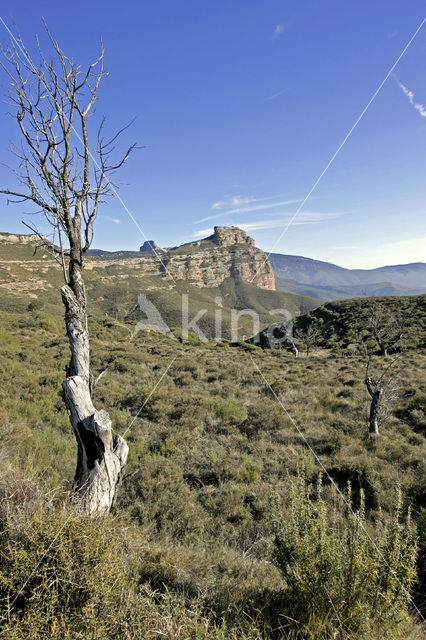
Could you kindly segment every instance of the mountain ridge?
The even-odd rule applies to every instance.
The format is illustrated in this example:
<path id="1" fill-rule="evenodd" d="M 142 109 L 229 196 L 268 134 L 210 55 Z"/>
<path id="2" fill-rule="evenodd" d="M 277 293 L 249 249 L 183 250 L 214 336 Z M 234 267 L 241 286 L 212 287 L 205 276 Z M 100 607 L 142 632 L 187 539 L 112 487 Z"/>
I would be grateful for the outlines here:
<path id="1" fill-rule="evenodd" d="M 156 274 L 172 280 L 187 280 L 200 287 L 216 287 L 228 277 L 240 277 L 243 281 L 251 282 L 264 289 L 281 291 L 325 301 L 373 296 L 397 296 L 418 295 L 426 292 L 426 263 L 418 262 L 382 266 L 374 269 L 348 269 L 330 262 L 317 260 L 303 256 L 275 253 L 267 254 L 255 246 L 254 240 L 238 227 L 216 227 L 212 236 L 195 241 L 191 241 L 175 247 L 161 248 L 153 241 L 145 242 L 138 251 L 108 251 L 100 249 L 88 250 L 88 268 L 113 266 L 119 262 L 133 268 L 143 269 L 151 275 Z M 6 233 L 0 233 L 0 239 L 5 244 L 30 244 L 36 242 L 37 236 Z"/>
<path id="2" fill-rule="evenodd" d="M 276 277 L 277 290 L 285 290 L 304 295 L 308 295 L 324 300 L 329 300 L 380 295 L 418 295 L 426 292 L 426 263 L 419 262 L 397 265 L 388 265 L 373 269 L 348 269 L 329 262 L 321 261 L 301 256 L 271 253 L 269 258 Z"/>
<path id="3" fill-rule="evenodd" d="M 184 308 L 184 294 L 187 300 L 188 321 L 201 314 L 198 326 L 209 339 L 215 336 L 218 313 L 222 319 L 223 337 L 232 337 L 232 328 L 236 318 L 241 335 L 250 335 L 253 330 L 252 312 L 258 315 L 261 327 L 281 318 L 280 310 L 285 309 L 293 316 L 308 312 L 320 304 L 319 300 L 286 292 L 279 292 L 270 286 L 259 287 L 257 281 L 251 282 L 256 266 L 264 263 L 266 255 L 252 245 L 252 239 L 227 246 L 218 246 L 211 238 L 181 246 L 161 254 L 162 264 L 152 251 L 141 256 L 140 252 L 93 253 L 85 259 L 85 280 L 90 310 L 96 317 L 109 317 L 120 323 L 134 323 L 144 319 L 146 315 L 139 303 L 139 296 L 143 292 L 170 328 L 182 327 Z M 0 234 L 0 311 L 24 313 L 29 309 L 43 309 L 54 317 L 61 317 L 62 311 L 59 290 L 63 283 L 60 265 L 51 259 L 47 250 L 38 246 L 38 238 L 25 236 L 25 241 Z M 212 264 L 203 265 L 203 260 L 211 260 Z M 206 285 L 200 277 L 208 279 Z M 253 254 L 257 260 L 253 263 Z"/>

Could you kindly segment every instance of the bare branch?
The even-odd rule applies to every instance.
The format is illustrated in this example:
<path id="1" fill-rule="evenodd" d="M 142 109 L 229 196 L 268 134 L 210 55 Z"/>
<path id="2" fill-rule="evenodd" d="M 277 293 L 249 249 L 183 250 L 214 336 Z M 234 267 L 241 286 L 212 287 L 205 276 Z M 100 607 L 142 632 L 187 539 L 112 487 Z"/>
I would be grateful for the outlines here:
<path id="1" fill-rule="evenodd" d="M 87 124 L 88 113 L 96 101 L 101 80 L 104 76 L 104 51 L 102 43 L 100 57 L 83 72 L 73 59 L 66 56 L 44 23 L 54 54 L 52 61 L 46 58 L 37 39 L 37 59 L 33 59 L 20 37 L 12 37 L 9 47 L 3 50 L 3 65 L 10 79 L 9 100 L 23 145 L 10 149 L 19 165 L 12 170 L 19 186 L 3 189 L 0 193 L 17 198 L 19 202 L 31 202 L 38 207 L 53 230 L 53 241 L 40 233 L 34 225 L 23 222 L 35 235 L 38 245 L 48 252 L 61 267 L 65 284 L 60 290 L 65 310 L 65 320 L 71 355 L 67 378 L 63 383 L 65 401 L 78 445 L 78 453 L 75 486 L 80 495 L 79 507 L 87 513 L 100 513 L 111 508 L 126 461 L 128 448 L 122 437 L 112 436 L 111 419 L 105 411 L 95 411 L 91 397 L 90 348 L 83 267 L 83 257 L 93 240 L 93 227 L 101 199 L 112 191 L 107 175 L 122 166 L 136 145 L 129 147 L 124 155 L 116 161 L 110 161 L 112 151 L 110 143 L 104 144 L 99 133 L 98 140 L 92 141 Z M 98 376 L 95 384 L 103 377 L 105 371 Z M 123 129 L 111 139 L 116 141 Z"/>

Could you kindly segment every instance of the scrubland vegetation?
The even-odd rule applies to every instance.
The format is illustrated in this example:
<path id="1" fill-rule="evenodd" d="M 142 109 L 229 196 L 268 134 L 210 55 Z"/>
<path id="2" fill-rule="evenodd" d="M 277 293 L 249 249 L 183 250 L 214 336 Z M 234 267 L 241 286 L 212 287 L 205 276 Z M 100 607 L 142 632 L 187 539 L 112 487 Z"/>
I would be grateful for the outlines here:
<path id="1" fill-rule="evenodd" d="M 21 313 L 1 312 L 0 465 L 0 594 L 1 624 L 0 637 L 9 640 L 97 638 L 244 639 L 277 638 L 422 638 L 422 630 L 414 605 L 424 612 L 425 524 L 424 502 L 426 403 L 425 352 L 403 344 L 398 366 L 403 389 L 376 441 L 368 439 L 368 397 L 364 386 L 365 356 L 343 345 L 342 333 L 298 359 L 283 350 L 264 350 L 249 344 L 200 343 L 193 337 L 189 345 L 143 330 L 130 342 L 131 332 L 110 317 L 90 317 L 93 374 L 109 369 L 94 389 L 94 403 L 110 412 L 115 431 L 125 435 L 130 447 L 128 466 L 113 513 L 100 519 L 77 515 L 73 509 L 72 482 L 75 460 L 75 444 L 60 394 L 69 352 L 61 315 L 32 306 Z M 375 355 L 370 366 L 380 369 L 383 359 Z"/>
<path id="2" fill-rule="evenodd" d="M 98 205 L 115 192 L 107 176 L 122 168 L 137 144 L 126 145 L 118 154 L 118 137 L 128 128 L 104 136 L 102 119 L 97 134 L 89 122 L 104 73 L 102 44 L 99 56 L 86 70 L 64 54 L 45 24 L 52 50 L 45 57 L 38 41 L 34 60 L 18 34 L 3 51 L 3 63 L 10 78 L 9 101 L 23 144 L 11 147 L 20 186 L 0 189 L 12 201 L 36 205 L 54 240 L 47 239 L 32 223 L 25 223 L 37 238 L 38 252 L 26 240 L 3 237 L 0 263 L 0 640 L 421 640 L 423 631 L 426 517 L 424 512 L 426 377 L 425 296 L 390 299 L 376 316 L 376 332 L 363 300 L 332 303 L 318 309 L 319 299 L 275 291 L 271 265 L 265 291 L 251 284 L 267 261 L 257 249 L 257 262 L 234 247 L 227 250 L 229 267 L 204 283 L 210 255 L 208 252 L 191 268 L 192 243 L 166 255 L 182 259 L 176 267 L 180 283 L 165 277 L 165 270 L 103 257 L 83 259 L 91 244 Z M 319 329 L 315 339 L 305 340 L 305 357 L 295 358 L 285 349 L 262 349 L 244 341 L 258 332 L 250 323 L 256 314 L 262 326 L 311 311 L 307 318 L 299 317 L 295 336 L 307 336 L 306 323 Z M 147 294 L 174 333 L 167 336 L 136 329 L 143 313 L 137 296 Z M 191 316 L 206 310 L 199 326 L 211 340 L 183 339 L 182 294 L 192 294 Z M 385 410 L 373 412 L 368 426 L 368 405 L 384 408 L 383 372 L 385 354 L 400 352 Z M 235 311 L 247 310 L 237 339 L 230 330 Z M 391 322 L 393 337 L 382 336 L 384 319 L 404 314 L 404 323 Z M 65 409 L 68 410 L 79 451 L 73 492 L 76 445 Z M 222 339 L 216 333 L 218 310 L 222 313 Z M 380 346 L 383 357 L 370 355 L 366 374 L 366 356 Z M 76 150 L 72 127 L 82 132 Z"/>

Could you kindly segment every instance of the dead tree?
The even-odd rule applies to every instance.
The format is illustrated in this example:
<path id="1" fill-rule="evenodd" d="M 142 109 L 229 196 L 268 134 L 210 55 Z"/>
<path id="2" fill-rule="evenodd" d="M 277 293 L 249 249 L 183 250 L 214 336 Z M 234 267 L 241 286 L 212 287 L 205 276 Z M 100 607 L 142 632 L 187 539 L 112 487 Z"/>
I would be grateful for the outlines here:
<path id="1" fill-rule="evenodd" d="M 379 436 L 379 419 L 381 399 L 383 394 L 383 389 L 379 386 L 374 379 L 370 377 L 366 377 L 365 382 L 368 392 L 371 398 L 369 420 L 369 433 L 370 437 L 375 438 Z"/>
<path id="2" fill-rule="evenodd" d="M 298 356 L 298 350 L 293 340 L 291 339 L 292 340 L 288 340 L 289 349 L 296 359 Z"/>
<path id="3" fill-rule="evenodd" d="M 393 348 L 402 338 L 405 328 L 406 321 L 402 314 L 393 310 L 387 305 L 383 303 L 369 300 L 368 303 L 368 321 L 370 331 L 380 350 L 381 356 L 387 357 L 389 350 Z"/>
<path id="4" fill-rule="evenodd" d="M 112 192 L 109 175 L 124 164 L 134 147 L 130 146 L 117 162 L 112 163 L 110 157 L 119 133 L 107 142 L 104 138 L 102 120 L 93 141 L 88 123 L 89 115 L 96 100 L 100 83 L 105 74 L 103 65 L 104 53 L 102 44 L 99 58 L 85 70 L 65 55 L 45 25 L 52 49 L 52 58 L 44 57 L 37 39 L 37 54 L 32 58 L 20 37 L 12 38 L 8 47 L 3 49 L 3 68 L 9 76 L 10 85 L 8 101 L 20 133 L 20 146 L 12 145 L 11 150 L 17 160 L 17 168 L 12 168 L 16 185 L 0 190 L 17 202 L 34 203 L 52 228 L 52 238 L 48 239 L 33 225 L 27 225 L 60 266 L 64 279 L 61 295 L 65 310 L 65 321 L 71 354 L 67 377 L 63 382 L 64 398 L 78 446 L 77 462 L 74 485 L 79 497 L 78 509 L 86 513 L 103 513 L 111 508 L 128 454 L 128 446 L 121 436 L 112 434 L 111 420 L 106 411 L 94 409 L 91 395 L 90 350 L 85 283 L 83 277 L 84 257 L 92 242 L 93 228 L 99 205 Z"/>
<path id="5" fill-rule="evenodd" d="M 317 344 L 322 335 L 322 330 L 320 326 L 316 323 L 311 321 L 303 328 L 297 329 L 295 333 L 296 339 L 303 343 L 305 347 L 307 357 L 309 357 L 311 352 L 312 347 Z"/>
<path id="6" fill-rule="evenodd" d="M 395 371 L 392 372 L 396 359 L 392 361 L 390 365 L 386 367 L 380 376 L 374 377 L 370 375 L 370 366 L 371 360 L 369 358 L 366 369 L 365 382 L 366 388 L 370 397 L 369 424 L 369 436 L 372 438 L 378 438 L 380 434 L 379 428 L 384 422 L 389 413 L 392 403 L 399 394 Z"/>

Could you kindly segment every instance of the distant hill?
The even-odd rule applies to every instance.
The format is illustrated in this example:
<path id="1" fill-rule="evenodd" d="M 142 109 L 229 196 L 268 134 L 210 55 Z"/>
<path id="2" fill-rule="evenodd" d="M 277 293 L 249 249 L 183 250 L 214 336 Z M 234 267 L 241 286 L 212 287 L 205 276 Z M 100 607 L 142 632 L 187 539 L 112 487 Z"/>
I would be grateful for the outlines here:
<path id="1" fill-rule="evenodd" d="M 401 296 L 422 294 L 426 292 L 426 263 L 418 263 L 388 266 L 369 270 L 353 270 L 340 267 L 334 264 L 304 257 L 271 253 L 269 258 L 276 277 L 276 290 L 287 291 L 325 300 L 331 300 L 369 296 Z"/>
<path id="2" fill-rule="evenodd" d="M 388 282 L 357 285 L 335 286 L 317 286 L 290 280 L 286 280 L 276 277 L 276 289 L 279 291 L 285 291 L 308 296 L 326 301 L 348 299 L 348 298 L 372 296 L 398 296 L 417 295 L 426 289 L 412 289 L 396 284 Z"/>
<path id="3" fill-rule="evenodd" d="M 110 316 L 120 323 L 129 323 L 129 327 L 145 317 L 138 306 L 138 296 L 143 293 L 155 306 L 170 328 L 179 328 L 182 323 L 182 293 L 189 295 L 189 321 L 200 311 L 206 310 L 198 324 L 207 337 L 214 338 L 216 317 L 219 309 L 222 316 L 223 337 L 229 338 L 232 319 L 232 311 L 254 310 L 259 316 L 260 327 L 283 318 L 280 314 L 270 314 L 272 310 L 286 309 L 293 315 L 303 314 L 319 305 L 319 300 L 302 295 L 274 290 L 273 274 L 270 266 L 260 283 L 261 287 L 249 282 L 255 270 L 265 259 L 265 254 L 249 242 L 243 242 L 218 245 L 210 238 L 169 250 L 161 255 L 162 262 L 151 252 L 105 252 L 95 249 L 85 263 L 85 275 L 90 313 L 98 317 Z M 63 316 L 63 310 L 59 290 L 63 280 L 59 265 L 53 261 L 46 250 L 36 247 L 36 238 L 0 234 L 0 310 L 22 314 L 29 308 L 43 309 L 53 316 Z M 253 333 L 253 322 L 249 313 L 242 313 L 238 322 L 242 338 Z"/>
<path id="4" fill-rule="evenodd" d="M 370 352 L 377 351 L 377 345 L 372 334 L 369 323 L 369 308 L 366 300 L 362 298 L 357 298 L 330 302 L 317 307 L 305 314 L 299 315 L 294 321 L 293 329 L 304 329 L 309 324 L 313 322 L 321 328 L 321 335 L 318 340 L 317 346 L 335 350 L 339 353 L 365 355 L 365 348 Z M 411 350 L 426 351 L 426 295 L 414 296 L 370 297 L 369 302 L 382 304 L 393 313 L 403 316 L 405 327 L 401 341 L 396 344 L 394 348 L 395 352 Z M 275 323 L 270 323 L 257 334 L 252 336 L 247 342 L 253 342 L 264 347 L 270 347 L 269 337 Z M 280 321 L 272 335 L 278 339 L 284 336 L 285 328 Z M 287 348 L 290 343 L 285 343 Z"/>
<path id="5" fill-rule="evenodd" d="M 323 329 L 323 346 L 331 347 L 346 348 L 353 344 L 359 344 L 370 339 L 370 333 L 368 327 L 368 319 L 369 311 L 365 300 L 358 299 L 330 302 L 311 311 L 307 316 L 298 318 L 297 325 L 303 325 L 306 320 L 314 319 L 320 323 Z M 406 317 L 406 327 L 402 340 L 396 348 L 426 350 L 426 295 L 404 297 L 388 297 L 380 302 L 384 304 L 392 311 Z M 374 302 L 374 298 L 370 299 Z"/>

